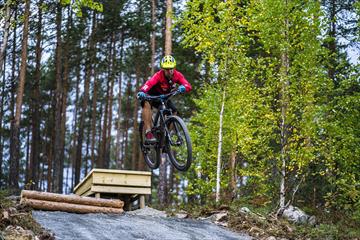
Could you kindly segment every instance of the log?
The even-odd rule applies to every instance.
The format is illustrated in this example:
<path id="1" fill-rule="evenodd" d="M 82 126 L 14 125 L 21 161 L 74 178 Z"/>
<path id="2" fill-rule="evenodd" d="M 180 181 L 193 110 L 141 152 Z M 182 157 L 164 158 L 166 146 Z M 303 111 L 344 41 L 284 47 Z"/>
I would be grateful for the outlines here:
<path id="1" fill-rule="evenodd" d="M 76 213 L 115 213 L 120 214 L 118 213 L 123 213 L 123 209 L 121 208 L 102 207 L 85 205 L 72 204 L 72 203 L 53 202 L 49 201 L 33 199 L 22 198 L 20 202 L 20 203 L 31 207 L 34 209 L 43 210 L 56 211 L 60 211 Z"/>
<path id="2" fill-rule="evenodd" d="M 103 199 L 87 197 L 83 197 L 75 195 L 66 195 L 44 192 L 32 191 L 26 190 L 22 190 L 21 194 L 21 198 L 34 199 L 47 201 L 77 204 L 95 206 L 102 207 L 119 208 L 123 208 L 124 204 L 124 202 L 120 200 L 116 199 Z"/>

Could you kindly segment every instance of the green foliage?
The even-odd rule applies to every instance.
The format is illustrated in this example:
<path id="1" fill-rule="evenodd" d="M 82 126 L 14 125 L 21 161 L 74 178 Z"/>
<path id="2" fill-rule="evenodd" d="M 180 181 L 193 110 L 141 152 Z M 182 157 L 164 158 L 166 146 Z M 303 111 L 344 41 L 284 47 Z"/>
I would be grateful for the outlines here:
<path id="1" fill-rule="evenodd" d="M 102 12 L 103 12 L 103 4 L 92 0 L 77 0 L 73 1 L 69 0 L 60 0 L 60 3 L 64 6 L 71 4 L 72 7 L 74 11 L 78 17 L 82 17 L 83 15 L 82 8 L 88 8 L 95 11 Z"/>
<path id="2" fill-rule="evenodd" d="M 218 124 L 220 108 L 221 91 L 226 91 L 223 143 L 223 160 L 227 161 L 232 150 L 236 149 L 238 157 L 245 161 L 247 166 L 238 168 L 239 175 L 248 177 L 248 185 L 256 188 L 255 195 L 269 194 L 277 195 L 274 186 L 279 178 L 276 170 L 281 164 L 280 157 L 281 151 L 286 151 L 289 185 L 292 178 L 299 182 L 300 174 L 305 174 L 310 163 L 316 159 L 317 122 L 316 117 L 321 109 L 318 104 L 322 96 L 317 93 L 328 83 L 321 65 L 321 57 L 324 53 L 324 49 L 317 37 L 320 33 L 320 5 L 316 2 L 292 1 L 287 4 L 283 1 L 270 0 L 266 1 L 251 1 L 240 6 L 233 1 L 193 1 L 187 4 L 187 11 L 183 14 L 181 23 L 185 33 L 184 44 L 193 47 L 202 54 L 214 69 L 213 80 L 214 84 L 203 89 L 204 94 L 196 101 L 199 111 L 192 121 L 192 136 L 194 140 L 195 158 L 200 170 L 199 175 L 204 174 L 208 177 L 202 182 L 208 195 L 214 186 L 216 167 Z M 285 115 L 287 130 L 287 142 L 285 146 L 280 145 L 280 123 Z M 291 64 L 285 73 L 282 58 L 285 54 Z M 285 100 L 287 105 L 286 113 L 282 112 L 281 107 Z M 283 91 L 284 82 L 289 82 L 289 86 Z M 222 179 L 227 175 L 225 164 Z"/>

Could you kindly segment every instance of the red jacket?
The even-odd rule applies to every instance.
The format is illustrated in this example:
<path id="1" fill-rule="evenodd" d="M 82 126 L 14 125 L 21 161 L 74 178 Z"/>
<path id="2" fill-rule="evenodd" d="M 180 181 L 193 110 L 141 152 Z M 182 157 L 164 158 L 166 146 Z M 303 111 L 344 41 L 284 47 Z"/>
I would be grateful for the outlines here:
<path id="1" fill-rule="evenodd" d="M 176 84 L 183 85 L 185 86 L 187 92 L 191 91 L 192 87 L 188 81 L 185 78 L 182 73 L 181 73 L 175 69 L 174 68 L 174 73 L 171 82 L 166 79 L 165 75 L 164 70 L 161 70 L 156 73 L 147 81 L 145 83 L 140 89 L 140 91 L 142 91 L 146 93 L 150 91 L 150 89 L 152 93 L 155 92 L 160 94 L 164 94 L 168 93 L 176 87 Z"/>

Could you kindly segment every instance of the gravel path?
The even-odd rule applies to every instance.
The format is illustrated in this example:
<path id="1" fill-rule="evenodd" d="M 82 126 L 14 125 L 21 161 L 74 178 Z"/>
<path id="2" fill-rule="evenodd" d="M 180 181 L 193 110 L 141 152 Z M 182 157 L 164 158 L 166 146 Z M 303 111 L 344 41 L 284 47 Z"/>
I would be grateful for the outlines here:
<path id="1" fill-rule="evenodd" d="M 72 240 L 70 239 L 93 240 L 105 239 L 144 240 L 184 240 L 188 239 L 195 240 L 236 240 L 251 240 L 252 238 L 248 236 L 233 232 L 229 230 L 208 222 L 186 219 L 181 219 L 168 217 L 164 217 L 160 214 L 155 213 L 152 217 L 148 210 L 144 210 L 148 212 L 125 213 L 120 215 L 108 214 L 79 214 L 60 212 L 33 211 L 33 216 L 37 222 L 54 233 L 57 239 Z"/>

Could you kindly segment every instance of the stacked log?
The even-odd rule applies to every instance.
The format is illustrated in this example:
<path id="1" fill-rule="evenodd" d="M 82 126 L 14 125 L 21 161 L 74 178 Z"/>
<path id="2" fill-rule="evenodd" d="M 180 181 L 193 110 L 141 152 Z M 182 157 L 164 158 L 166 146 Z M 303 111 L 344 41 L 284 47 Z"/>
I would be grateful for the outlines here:
<path id="1" fill-rule="evenodd" d="M 44 192 L 32 191 L 26 190 L 21 191 L 21 203 L 31 207 L 38 210 L 61 211 L 79 213 L 122 213 L 123 211 L 124 202 L 120 200 L 114 199 L 103 199 L 87 197 L 83 197 L 75 195 L 66 195 Z"/>

